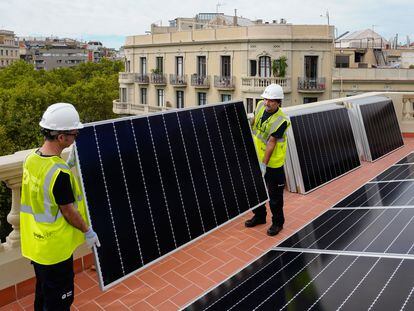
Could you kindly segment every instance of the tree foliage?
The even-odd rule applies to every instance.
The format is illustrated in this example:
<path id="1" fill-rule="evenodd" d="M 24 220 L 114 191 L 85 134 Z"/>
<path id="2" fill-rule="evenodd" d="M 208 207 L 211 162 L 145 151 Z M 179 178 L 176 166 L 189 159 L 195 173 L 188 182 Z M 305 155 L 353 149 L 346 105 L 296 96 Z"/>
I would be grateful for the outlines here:
<path id="1" fill-rule="evenodd" d="M 83 122 L 90 122 L 117 117 L 112 113 L 112 101 L 118 97 L 118 73 L 123 71 L 123 63 L 119 61 L 115 62 L 103 59 L 100 63 L 85 63 L 75 67 L 55 69 L 50 71 L 37 70 L 30 64 L 20 61 L 0 70 L 0 156 L 10 154 L 22 150 L 34 148 L 41 145 L 43 139 L 40 133 L 38 124 L 43 113 L 49 105 L 58 102 L 68 102 L 73 104 L 78 111 Z M 4 239 L 4 228 L 6 224 L 5 217 L 10 207 L 10 191 L 0 182 L 0 238 Z"/>

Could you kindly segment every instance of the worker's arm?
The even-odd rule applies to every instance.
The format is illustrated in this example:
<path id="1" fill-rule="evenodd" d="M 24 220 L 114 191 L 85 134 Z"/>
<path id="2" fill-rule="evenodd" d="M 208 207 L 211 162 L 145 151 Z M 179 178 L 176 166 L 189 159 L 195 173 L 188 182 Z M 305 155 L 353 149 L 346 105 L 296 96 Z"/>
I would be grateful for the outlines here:
<path id="1" fill-rule="evenodd" d="M 68 223 L 72 225 L 74 227 L 85 233 L 88 231 L 89 227 L 83 219 L 79 212 L 74 207 L 73 203 L 63 205 L 59 205 L 62 214 Z"/>
<path id="2" fill-rule="evenodd" d="M 266 147 L 265 153 L 263 158 L 262 161 L 265 165 L 267 165 L 274 150 L 276 146 L 277 140 L 275 137 L 271 136 L 270 136 L 267 142 Z"/>

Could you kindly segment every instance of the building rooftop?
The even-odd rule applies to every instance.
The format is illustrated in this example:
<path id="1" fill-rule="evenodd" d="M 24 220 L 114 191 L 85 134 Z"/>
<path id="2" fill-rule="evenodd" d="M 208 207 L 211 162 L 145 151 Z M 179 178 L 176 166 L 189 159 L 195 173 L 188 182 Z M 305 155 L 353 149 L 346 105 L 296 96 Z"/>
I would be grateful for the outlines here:
<path id="1" fill-rule="evenodd" d="M 248 229 L 244 227 L 244 221 L 251 217 L 250 213 L 240 217 L 158 262 L 137 273 L 123 282 L 104 292 L 99 289 L 96 272 L 90 269 L 76 274 L 75 279 L 75 301 L 72 310 L 177 310 L 228 278 L 267 251 L 298 230 L 313 219 L 321 214 L 343 198 L 414 150 L 414 137 L 406 137 L 404 140 L 405 146 L 373 163 L 362 162 L 362 167 L 306 195 L 285 192 L 285 214 L 286 222 L 283 231 L 275 237 L 267 237 L 266 231 L 269 224 Z M 33 279 L 21 285 L 22 297 L 15 302 L 0 308 L 0 311 L 7 310 L 31 310 L 33 306 L 34 294 L 23 296 L 23 292 L 29 293 L 34 291 L 34 283 Z"/>

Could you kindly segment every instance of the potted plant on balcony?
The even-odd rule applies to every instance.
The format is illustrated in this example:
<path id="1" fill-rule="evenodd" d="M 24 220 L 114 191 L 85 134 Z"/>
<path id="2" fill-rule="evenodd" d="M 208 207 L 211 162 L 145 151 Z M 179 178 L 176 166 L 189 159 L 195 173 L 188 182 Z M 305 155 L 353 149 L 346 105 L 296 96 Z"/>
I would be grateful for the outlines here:
<path id="1" fill-rule="evenodd" d="M 284 78 L 286 75 L 286 70 L 288 66 L 287 61 L 287 57 L 285 56 L 281 56 L 277 59 L 273 60 L 272 65 L 272 72 L 274 77 L 279 77 Z"/>

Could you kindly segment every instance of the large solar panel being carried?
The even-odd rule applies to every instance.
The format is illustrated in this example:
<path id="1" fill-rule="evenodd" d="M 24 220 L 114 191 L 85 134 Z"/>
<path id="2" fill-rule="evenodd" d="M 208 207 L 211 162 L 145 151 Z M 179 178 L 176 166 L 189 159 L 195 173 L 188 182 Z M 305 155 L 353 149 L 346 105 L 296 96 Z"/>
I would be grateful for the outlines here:
<path id="1" fill-rule="evenodd" d="M 392 100 L 385 96 L 369 96 L 369 97 L 347 100 L 346 104 L 349 108 L 351 118 L 354 132 L 358 147 L 359 153 L 363 160 L 370 161 L 374 161 L 403 146 L 404 145 L 394 106 Z"/>
<path id="2" fill-rule="evenodd" d="M 291 192 L 307 193 L 351 171 L 360 166 L 360 162 L 347 110 L 342 104 L 320 104 L 307 107 L 300 107 L 293 109 L 286 109 L 286 113 L 290 118 L 291 122 L 291 126 L 288 130 L 288 152 L 285 167 L 288 187 Z"/>
<path id="3" fill-rule="evenodd" d="M 115 284 L 144 266 L 162 257 L 266 201 L 267 195 L 242 101 L 189 109 L 177 110 L 155 115 L 125 118 L 90 124 L 82 129 L 76 143 L 80 171 L 91 222 L 103 245 L 94 252 L 101 286 L 104 289 Z"/>

